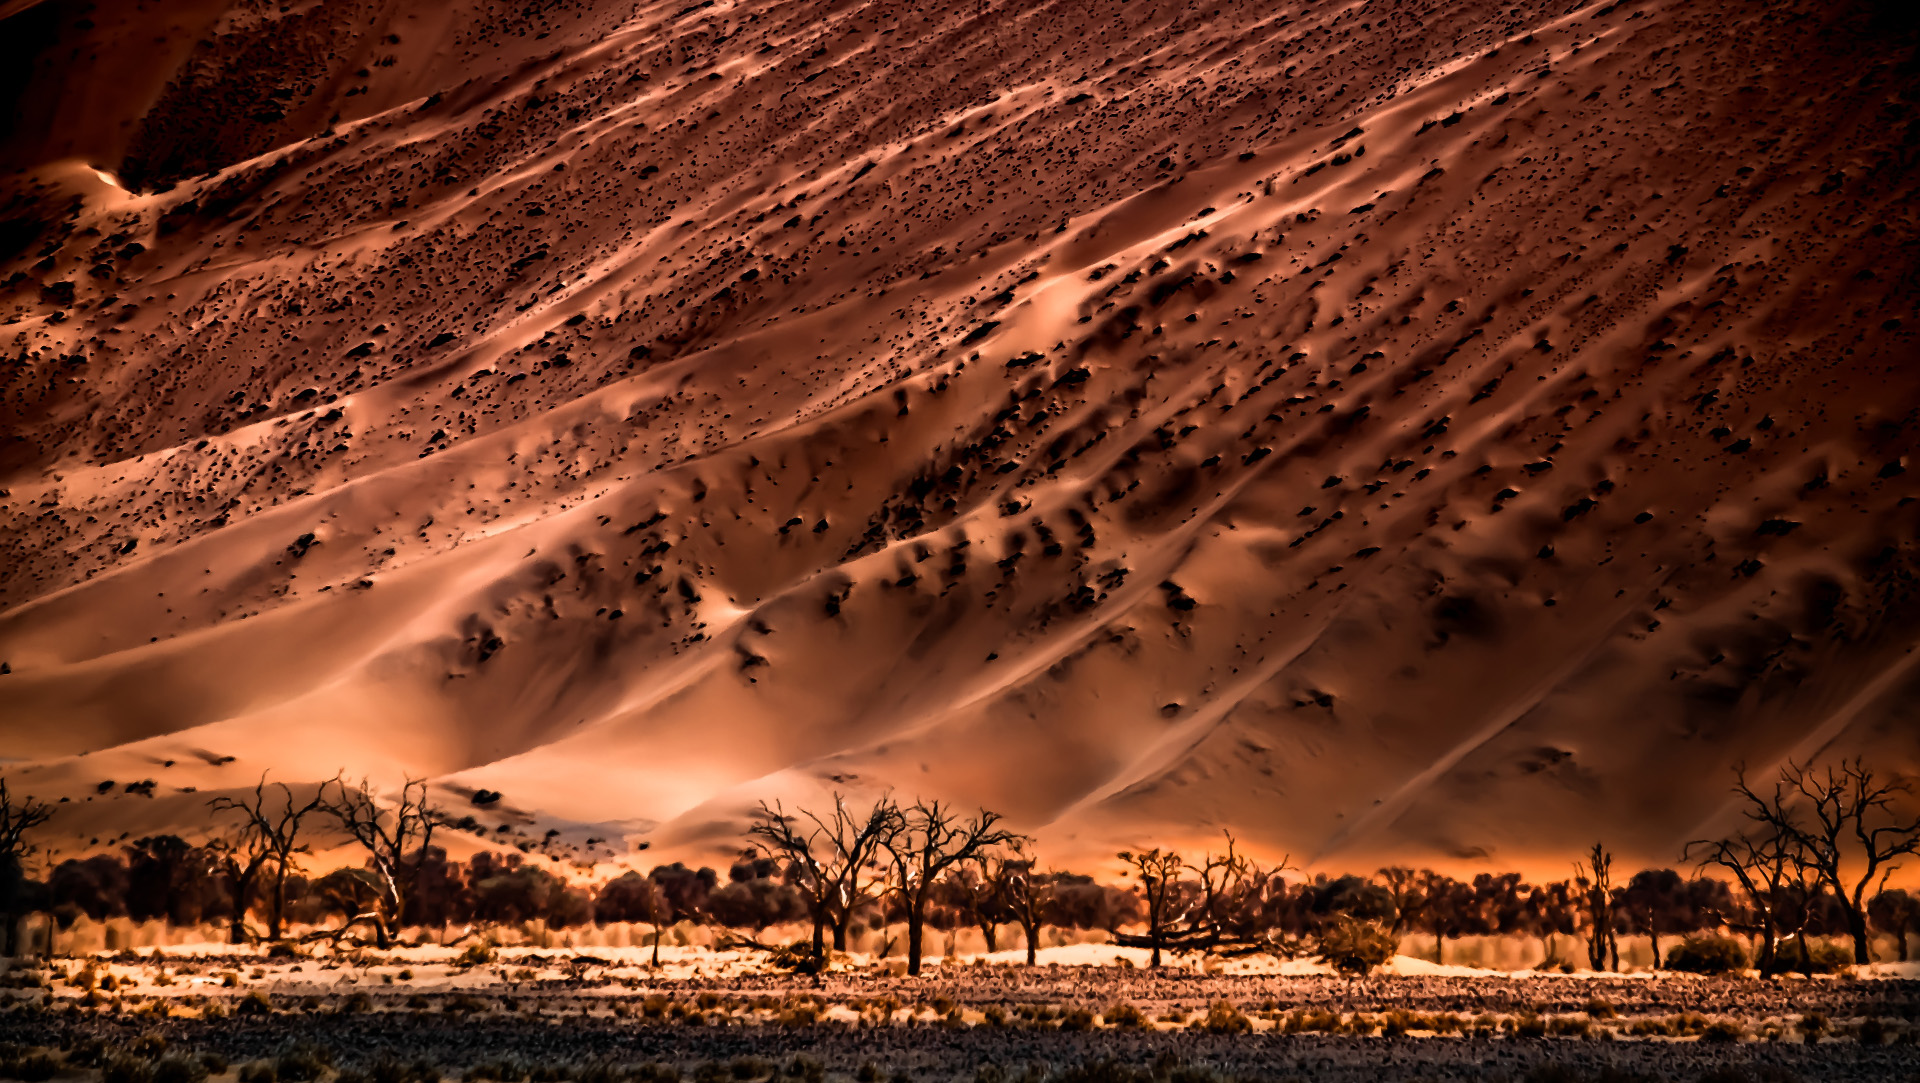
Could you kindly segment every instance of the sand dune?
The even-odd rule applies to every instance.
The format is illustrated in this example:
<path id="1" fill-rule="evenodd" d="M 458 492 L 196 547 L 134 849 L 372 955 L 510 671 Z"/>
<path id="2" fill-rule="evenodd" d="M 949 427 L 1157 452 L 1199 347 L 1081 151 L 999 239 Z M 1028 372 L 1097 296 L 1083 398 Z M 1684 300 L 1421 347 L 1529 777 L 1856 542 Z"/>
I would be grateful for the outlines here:
<path id="1" fill-rule="evenodd" d="M 142 5 L 116 0 L 83 18 L 57 4 L 0 8 L 21 57 L 0 300 L 0 754 L 23 789 L 73 798 L 61 845 L 193 821 L 206 794 L 257 778 L 431 775 L 452 805 L 496 789 L 519 831 L 689 854 L 727 849 L 753 801 L 890 788 L 1000 808 L 1059 861 L 1233 830 L 1263 852 L 1343 868 L 1389 859 L 1551 866 L 1596 836 L 1652 862 L 1722 816 L 1733 764 L 1868 751 L 1896 771 L 1916 767 L 1916 341 L 1914 34 L 1866 3 L 1761 0 L 1201 6 L 1163 2 L 545 4 Z"/>

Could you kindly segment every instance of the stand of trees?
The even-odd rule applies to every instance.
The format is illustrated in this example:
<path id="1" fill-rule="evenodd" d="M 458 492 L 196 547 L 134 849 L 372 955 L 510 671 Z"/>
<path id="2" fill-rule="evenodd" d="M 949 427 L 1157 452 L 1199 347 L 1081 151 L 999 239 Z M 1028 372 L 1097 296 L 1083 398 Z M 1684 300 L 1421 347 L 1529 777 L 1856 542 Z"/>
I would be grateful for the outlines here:
<path id="1" fill-rule="evenodd" d="M 44 912 L 63 929 L 81 918 L 221 924 L 232 943 L 283 939 L 294 925 L 333 940 L 364 930 L 382 947 L 410 927 L 450 944 L 494 926 L 540 922 L 553 929 L 631 922 L 654 926 L 656 962 L 661 926 L 688 921 L 722 928 L 726 943 L 780 950 L 791 965 L 817 969 L 859 929 L 905 925 L 908 971 L 919 973 L 926 930 L 979 929 L 992 951 L 1003 925 L 1019 926 L 1031 965 L 1044 927 L 1103 929 L 1118 943 L 1147 948 L 1156 967 L 1171 952 L 1297 955 L 1330 930 L 1372 925 L 1393 938 L 1413 931 L 1433 936 L 1442 962 L 1449 942 L 1467 936 L 1521 935 L 1540 938 L 1550 965 L 1559 961 L 1562 938 L 1584 937 L 1589 967 L 1618 969 L 1620 935 L 1651 937 L 1658 966 L 1661 941 L 1719 929 L 1752 937 L 1761 970 L 1810 969 L 1809 938 L 1844 937 L 1863 961 L 1873 931 L 1893 937 L 1901 961 L 1920 926 L 1920 897 L 1886 883 L 1899 860 L 1920 848 L 1920 822 L 1899 815 L 1905 784 L 1882 781 L 1858 761 L 1817 773 L 1789 763 L 1770 787 L 1737 780 L 1740 829 L 1686 847 L 1693 874 L 1646 868 L 1617 883 L 1611 854 L 1597 844 L 1567 880 L 1535 885 L 1512 873 L 1481 873 L 1464 882 L 1426 869 L 1390 866 L 1371 876 L 1287 876 L 1289 865 L 1258 866 L 1227 836 L 1221 849 L 1190 858 L 1166 847 L 1121 854 L 1131 873 L 1121 885 L 1043 867 L 1027 840 L 984 809 L 967 816 L 937 801 L 902 806 L 887 795 L 861 805 L 836 795 L 830 813 L 761 805 L 748 831 L 743 856 L 724 873 L 672 864 L 587 886 L 516 854 L 480 853 L 468 862 L 451 861 L 435 835 L 451 825 L 416 779 L 389 795 L 337 777 L 310 792 L 263 780 L 249 793 L 212 799 L 209 809 L 225 832 L 199 845 L 168 834 L 139 839 L 114 852 L 59 862 L 38 879 L 27 874 L 33 833 L 57 813 L 55 806 L 0 790 L 0 952 L 15 954 L 21 917 Z M 316 876 L 304 863 L 320 828 L 356 843 L 365 860 Z M 810 939 L 792 947 L 760 943 L 766 929 L 791 922 L 811 925 Z"/>

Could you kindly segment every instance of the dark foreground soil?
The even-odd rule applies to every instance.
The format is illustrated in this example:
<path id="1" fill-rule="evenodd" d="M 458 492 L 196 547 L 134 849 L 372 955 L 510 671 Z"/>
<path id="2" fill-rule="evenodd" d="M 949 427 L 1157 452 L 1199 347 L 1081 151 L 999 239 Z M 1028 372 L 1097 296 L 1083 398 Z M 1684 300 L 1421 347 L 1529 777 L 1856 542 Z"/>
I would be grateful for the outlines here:
<path id="1" fill-rule="evenodd" d="M 237 1067 L 305 1046 L 322 1051 L 338 1071 L 370 1073 L 372 1082 L 419 1083 L 432 1072 L 395 1073 L 397 1063 L 429 1068 L 451 1078 L 522 1078 L 529 1070 L 605 1083 L 660 1083 L 685 1076 L 702 1083 L 873 1083 L 1217 1083 L 1252 1080 L 1352 1083 L 1475 1080 L 1533 1083 L 1920 1081 L 1920 983 L 1883 981 L 1704 981 L 1693 979 L 1228 978 L 1119 970 L 956 971 L 917 981 L 861 974 L 832 976 L 818 985 L 790 977 L 646 983 L 547 980 L 467 992 L 371 986 L 349 993 L 283 982 L 264 1003 L 235 995 L 204 998 L 217 1009 L 161 1015 L 124 1002 L 116 1010 L 62 1005 L 0 1011 L 0 1045 L 94 1050 L 94 1062 L 160 1038 L 168 1050 L 215 1055 Z M 1345 1013 L 1455 1013 L 1486 1027 L 1452 1035 L 1286 1033 L 1281 1020 L 1304 1009 Z M 1135 1005 L 1162 1029 L 1063 1028 L 1058 1015 L 1081 1006 L 1099 1014 L 1120 1003 Z M 1225 1000 L 1255 1019 L 1253 1033 L 1210 1033 L 1196 1015 L 1177 1027 L 1164 1020 Z M 1512 1023 L 1523 1018 L 1596 1022 L 1541 1038 Z M 1635 1020 L 1693 1019 L 1674 1036 L 1633 1030 Z M 816 1011 L 797 1020 L 774 1005 L 811 1002 Z M 1731 1028 L 1737 1038 L 1701 1034 L 1707 1019 Z M 884 1000 L 900 1006 L 891 1023 L 872 1007 Z"/>

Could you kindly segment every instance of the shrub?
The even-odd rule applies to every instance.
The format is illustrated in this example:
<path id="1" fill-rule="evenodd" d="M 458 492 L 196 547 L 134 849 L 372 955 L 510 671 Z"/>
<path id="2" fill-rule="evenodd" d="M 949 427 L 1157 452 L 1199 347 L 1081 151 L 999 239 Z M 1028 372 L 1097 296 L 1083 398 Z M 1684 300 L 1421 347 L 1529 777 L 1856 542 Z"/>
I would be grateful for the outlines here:
<path id="1" fill-rule="evenodd" d="M 325 1048 L 311 1043 L 302 1042 L 294 1045 L 285 1050 L 276 1058 L 275 1063 L 278 1079 L 300 1083 L 308 1083 L 321 1078 L 332 1064 L 331 1052 Z"/>
<path id="2" fill-rule="evenodd" d="M 101 1083 L 153 1083 L 154 1075 L 151 1062 L 143 1058 L 127 1054 L 116 1054 L 109 1057 L 101 1068 Z"/>
<path id="3" fill-rule="evenodd" d="M 1107 1008 L 1102 1015 L 1108 1025 L 1123 1029 L 1144 1029 L 1148 1027 L 1147 1016 L 1129 1002 L 1121 1001 Z"/>
<path id="4" fill-rule="evenodd" d="M 1393 958 L 1396 946 L 1393 938 L 1376 924 L 1344 917 L 1320 935 L 1316 957 L 1328 963 L 1339 973 L 1355 976 L 1364 975 Z"/>
<path id="5" fill-rule="evenodd" d="M 1551 1020 L 1548 1027 L 1548 1033 L 1556 1037 L 1592 1038 L 1594 1033 L 1594 1025 L 1591 1019 L 1575 1016 L 1559 1016 Z"/>
<path id="6" fill-rule="evenodd" d="M 1831 1024 L 1827 1016 L 1819 1012 L 1810 1012 L 1803 1015 L 1798 1022 L 1798 1028 L 1807 1044 L 1814 1044 L 1831 1029 Z"/>
<path id="7" fill-rule="evenodd" d="M 1252 1022 L 1232 1004 L 1225 1000 L 1213 1002 L 1201 1026 L 1208 1032 L 1216 1034 L 1247 1033 L 1252 1030 Z"/>
<path id="8" fill-rule="evenodd" d="M 1710 975 L 1722 975 L 1745 969 L 1749 965 L 1746 949 L 1738 940 L 1728 937 L 1702 935 L 1687 937 L 1669 951 L 1665 963 L 1666 969 L 1683 972 Z"/>
<path id="9" fill-rule="evenodd" d="M 249 993 L 235 1005 L 235 1014 L 245 1016 L 270 1015 L 273 1010 L 271 998 L 265 993 L 260 991 L 254 991 Z"/>
<path id="10" fill-rule="evenodd" d="M 492 963 L 498 954 L 492 942 L 480 941 L 467 946 L 454 961 L 454 966 L 471 967 Z"/>
<path id="11" fill-rule="evenodd" d="M 38 1051 L 27 1055 L 12 1063 L 10 1072 L 5 1073 L 26 1083 L 41 1083 L 54 1077 L 62 1069 L 62 1062 L 57 1056 L 45 1051 Z"/>
<path id="12" fill-rule="evenodd" d="M 804 1083 L 823 1083 L 827 1070 L 822 1062 L 806 1054 L 798 1054 L 786 1066 L 783 1074 L 788 1078 L 800 1080 Z"/>
<path id="13" fill-rule="evenodd" d="M 1723 1019 L 1712 1022 L 1701 1033 L 1700 1038 L 1702 1042 L 1721 1044 L 1737 1043 L 1748 1035 L 1745 1026 L 1736 1021 Z"/>
<path id="14" fill-rule="evenodd" d="M 1854 957 L 1851 948 L 1827 941 L 1813 941 L 1807 943 L 1807 958 L 1801 961 L 1807 973 L 1825 974 L 1842 972 L 1854 965 Z"/>
<path id="15" fill-rule="evenodd" d="M 162 1058 L 153 1065 L 152 1083 L 205 1083 L 210 1073 L 208 1066 L 200 1059 L 176 1054 Z"/>
<path id="16" fill-rule="evenodd" d="M 238 1083 L 277 1083 L 278 1075 L 274 1062 L 269 1060 L 257 1060 L 241 1066 L 237 1074 Z"/>
<path id="17" fill-rule="evenodd" d="M 1075 1032 L 1081 1032 L 1090 1031 L 1094 1028 L 1095 1018 L 1092 1012 L 1083 1008 L 1073 1008 L 1063 1012 L 1059 1025 L 1061 1030 Z"/>
<path id="18" fill-rule="evenodd" d="M 746 1056 L 737 1056 L 730 1062 L 729 1069 L 733 1079 L 743 1082 L 768 1077 L 774 1074 L 774 1067 L 766 1061 L 756 1057 Z"/>

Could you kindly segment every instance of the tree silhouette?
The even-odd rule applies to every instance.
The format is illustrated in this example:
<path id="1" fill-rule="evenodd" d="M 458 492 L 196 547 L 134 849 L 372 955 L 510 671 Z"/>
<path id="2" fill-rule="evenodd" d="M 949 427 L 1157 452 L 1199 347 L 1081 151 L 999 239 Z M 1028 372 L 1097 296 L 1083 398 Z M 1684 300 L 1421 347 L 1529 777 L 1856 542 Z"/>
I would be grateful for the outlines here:
<path id="1" fill-rule="evenodd" d="M 272 877 L 267 894 L 267 940 L 281 939 L 286 901 L 286 879 L 297 866 L 295 856 L 308 851 L 298 838 L 304 818 L 322 808 L 324 787 L 317 789 L 309 801 L 300 805 L 286 783 L 273 783 L 274 793 L 270 793 L 264 772 L 250 797 L 223 795 L 208 800 L 209 809 L 216 815 L 237 813 L 241 822 L 234 833 L 217 844 L 220 861 L 230 881 L 233 903 L 229 934 L 230 943 L 239 944 L 247 941 L 246 914 L 264 875 Z"/>
<path id="2" fill-rule="evenodd" d="M 1742 771 L 1737 776 L 1736 790 L 1747 802 L 1746 816 L 1789 841 L 1792 859 L 1803 865 L 1840 900 L 1853 945 L 1856 965 L 1870 962 L 1865 892 L 1895 868 L 1898 858 L 1920 852 L 1920 817 L 1909 818 L 1896 809 L 1897 799 L 1913 795 L 1912 785 L 1904 781 L 1882 782 L 1858 759 L 1818 771 L 1789 762 L 1783 766 L 1770 792 L 1762 793 L 1749 785 Z"/>
<path id="3" fill-rule="evenodd" d="M 351 785 L 338 776 L 322 785 L 320 810 L 333 817 L 347 834 L 367 852 L 372 891 L 342 896 L 353 901 L 368 900 L 359 912 L 348 916 L 346 928 L 365 920 L 374 928 L 377 948 L 389 948 L 420 865 L 410 857 L 426 852 L 435 831 L 445 823 L 442 814 L 429 803 L 425 779 L 406 778 L 391 809 L 382 803 L 368 779 Z"/>
<path id="4" fill-rule="evenodd" d="M 1599 841 L 1591 848 L 1587 864 L 1575 863 L 1575 881 L 1583 893 L 1588 927 L 1588 956 L 1590 968 L 1595 971 L 1614 970 L 1618 968 L 1618 946 L 1615 925 L 1615 901 L 1611 880 L 1612 856 Z"/>
<path id="5" fill-rule="evenodd" d="M 885 846 L 892 859 L 895 876 L 893 888 L 902 902 L 908 927 L 908 975 L 919 976 L 927 903 L 937 883 L 949 870 L 979 857 L 994 848 L 1013 845 L 1024 837 L 994 826 L 1000 819 L 998 814 L 982 809 L 973 819 L 964 820 L 938 800 L 918 803 L 900 813 L 896 829 L 889 837 Z"/>
<path id="6" fill-rule="evenodd" d="M 0 778 L 0 956 L 11 957 L 18 953 L 19 924 L 28 909 L 28 883 L 25 871 L 25 861 L 36 849 L 27 840 L 27 833 L 48 821 L 54 813 L 55 806 L 26 796 L 16 797 L 10 793 L 4 780 Z"/>
<path id="7" fill-rule="evenodd" d="M 750 852 L 787 864 L 796 886 L 807 901 L 813 922 L 811 948 L 815 963 L 825 963 L 825 930 L 831 925 L 835 951 L 845 951 L 848 927 L 854 909 L 872 895 L 871 881 L 878 858 L 899 828 L 900 812 L 890 796 L 882 795 L 865 814 L 855 814 L 840 794 L 835 792 L 833 813 L 826 819 L 804 809 L 794 816 L 787 815 L 779 801 L 770 806 L 763 801 L 749 828 Z"/>

